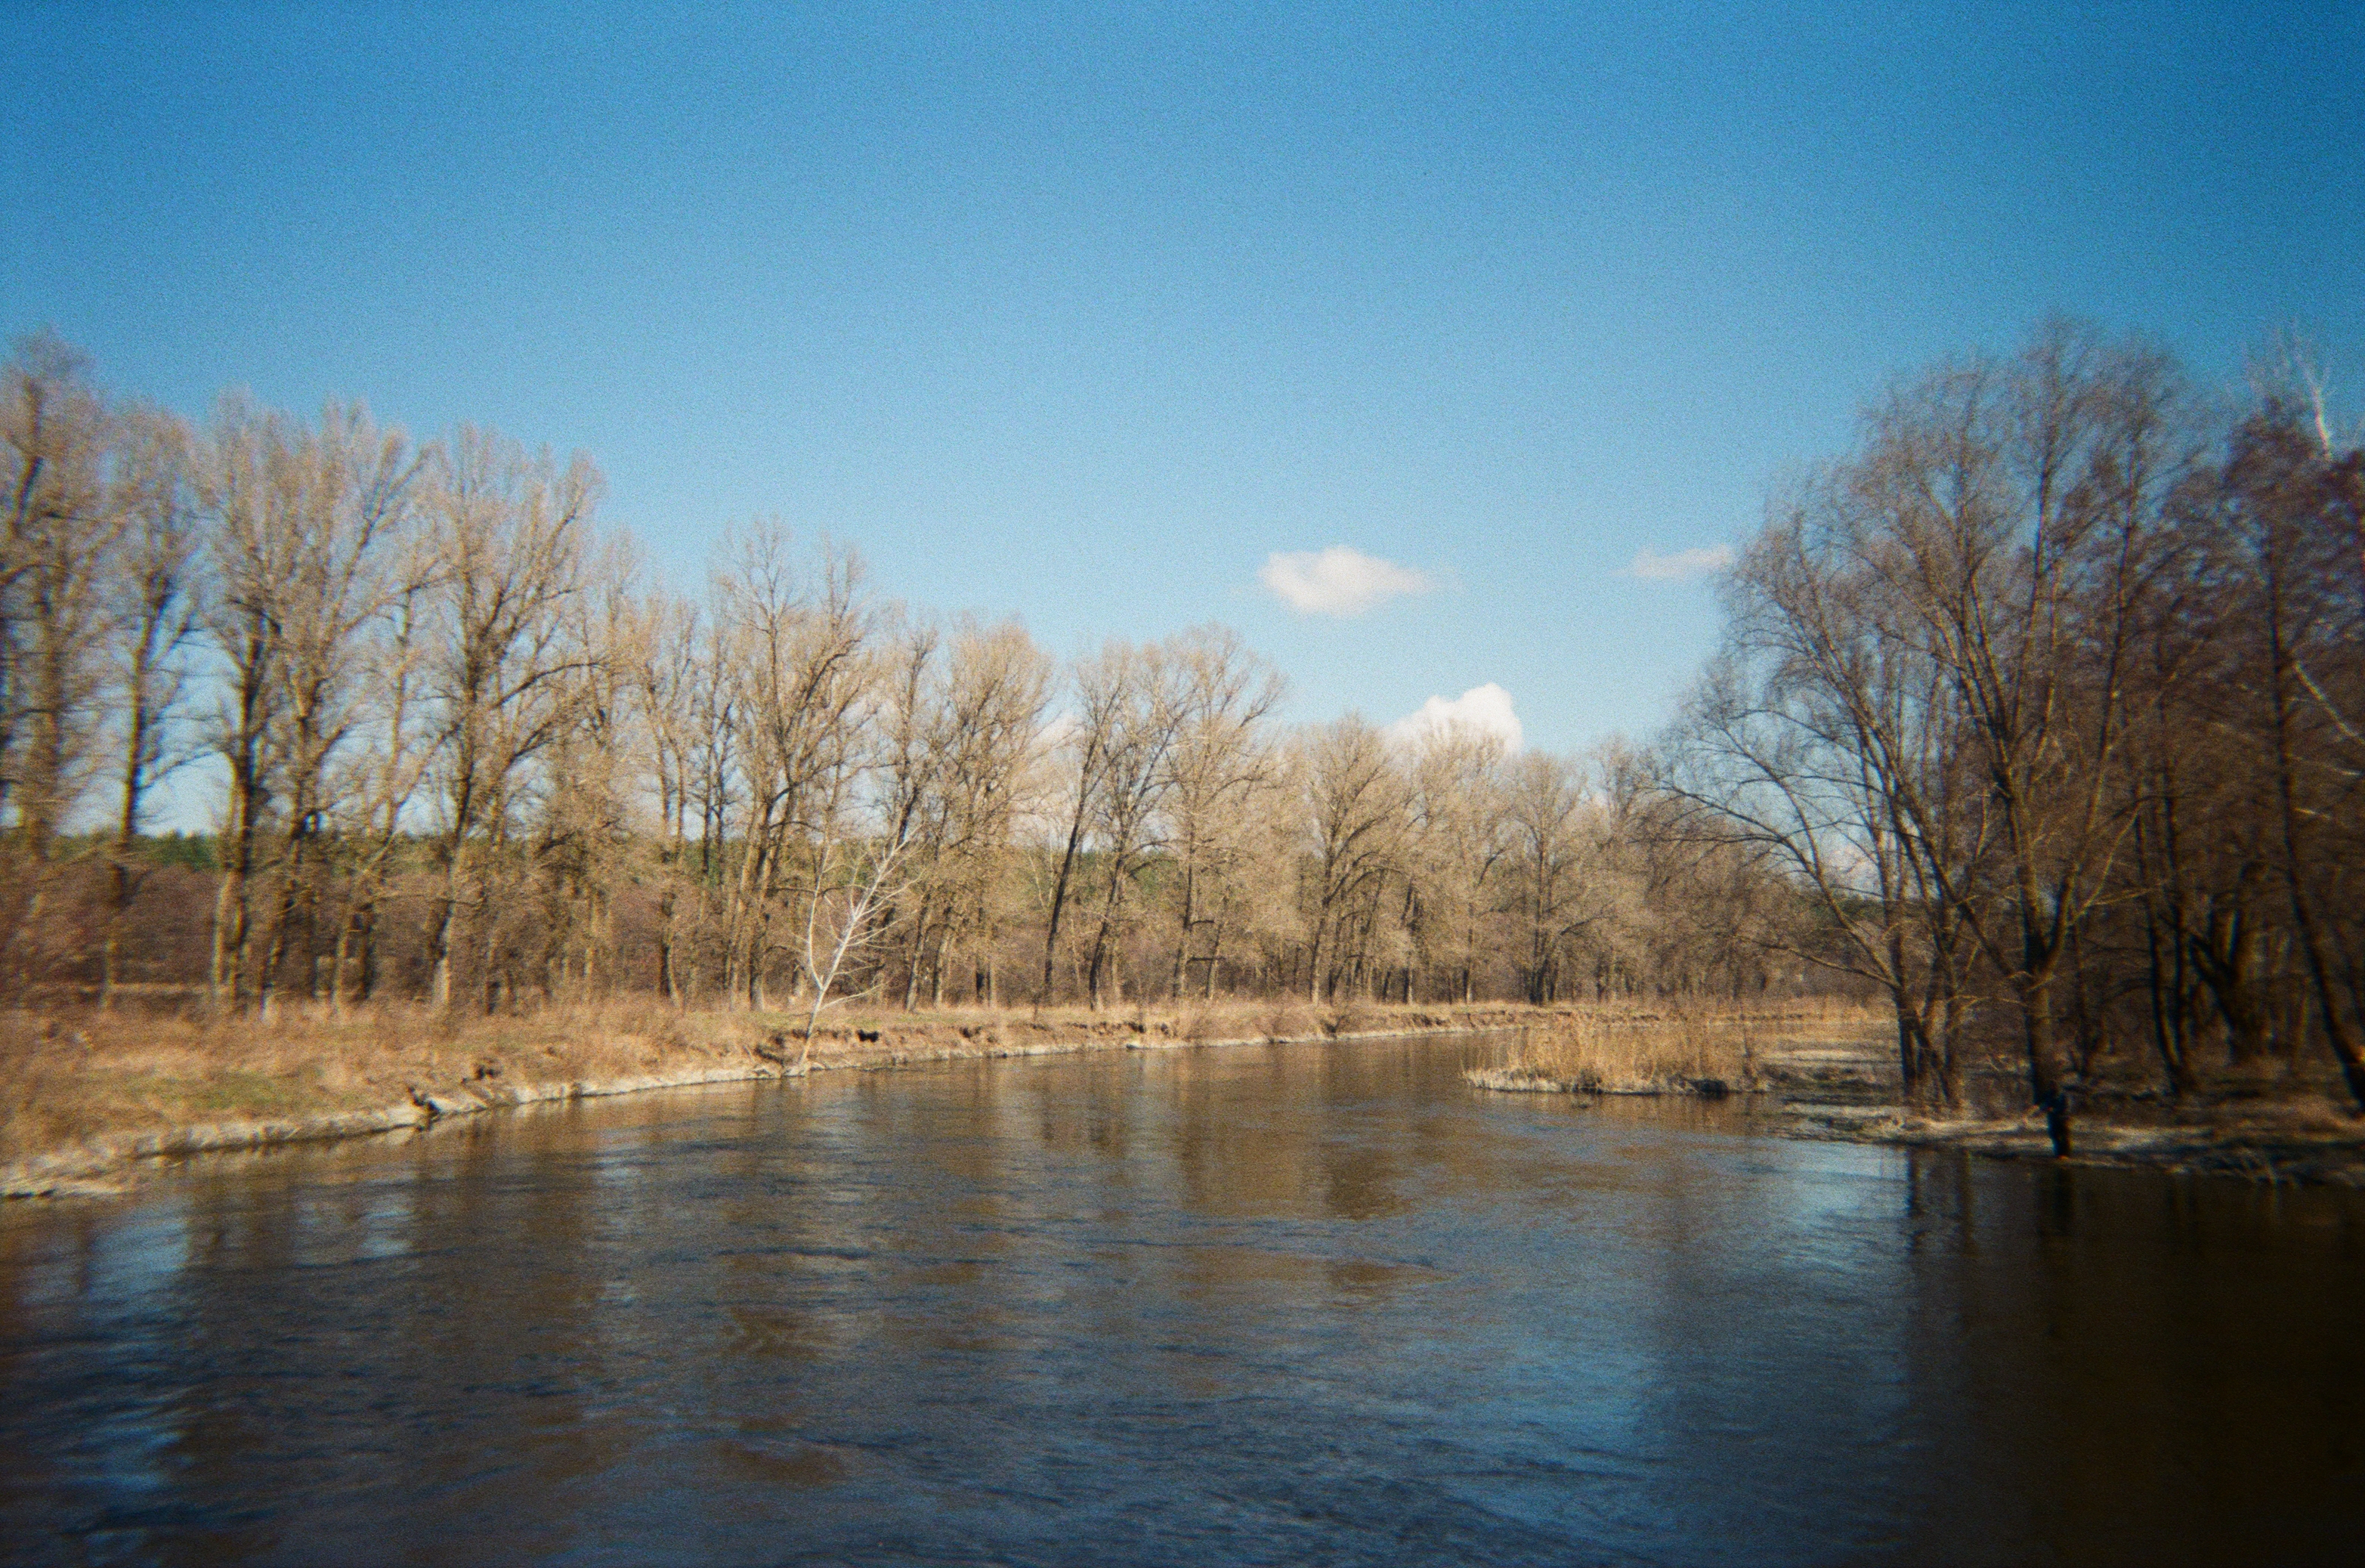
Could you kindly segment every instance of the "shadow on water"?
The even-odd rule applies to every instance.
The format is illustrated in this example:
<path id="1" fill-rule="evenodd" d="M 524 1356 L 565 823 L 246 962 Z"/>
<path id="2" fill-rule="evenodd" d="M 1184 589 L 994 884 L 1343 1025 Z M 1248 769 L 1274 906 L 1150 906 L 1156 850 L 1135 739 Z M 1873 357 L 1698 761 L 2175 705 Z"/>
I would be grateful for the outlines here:
<path id="1" fill-rule="evenodd" d="M 411 1138 L 193 1162 L 126 1202 L 0 1215 L 0 1539 L 31 1561 L 1149 1562 L 2345 1562 L 2365 1516 L 2365 1204 L 2358 1197 L 1758 1137 L 1745 1105 L 1478 1095 L 1457 1075 L 1497 1043 L 1472 1038 L 1100 1055 L 723 1088 L 486 1118 Z"/>

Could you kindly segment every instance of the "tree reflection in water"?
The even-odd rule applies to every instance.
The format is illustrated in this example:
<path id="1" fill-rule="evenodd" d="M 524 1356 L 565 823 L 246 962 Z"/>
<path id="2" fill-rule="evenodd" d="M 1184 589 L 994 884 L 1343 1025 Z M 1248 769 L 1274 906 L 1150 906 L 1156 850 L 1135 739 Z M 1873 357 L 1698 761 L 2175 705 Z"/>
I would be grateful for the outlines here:
<path id="1" fill-rule="evenodd" d="M 2365 1348 L 2353 1331 L 2365 1278 L 2365 1206 L 2358 1197 L 1756 1137 L 1746 1106 L 1479 1096 L 1457 1074 L 1499 1043 L 1476 1039 L 1082 1056 L 720 1089 L 479 1119 L 412 1138 L 192 1162 L 126 1202 L 0 1215 L 0 1530 L 31 1559 L 1133 1561 L 2335 1561 L 2365 1520 Z"/>

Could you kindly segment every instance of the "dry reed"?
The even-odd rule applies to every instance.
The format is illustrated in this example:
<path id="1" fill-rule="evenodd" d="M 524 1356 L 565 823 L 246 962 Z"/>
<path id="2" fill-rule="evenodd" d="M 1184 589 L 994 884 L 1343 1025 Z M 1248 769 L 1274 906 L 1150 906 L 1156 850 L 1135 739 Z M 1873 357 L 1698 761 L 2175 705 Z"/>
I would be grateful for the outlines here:
<path id="1" fill-rule="evenodd" d="M 1743 1092 L 1758 1087 L 1756 1055 L 1766 1021 L 1743 1014 L 1688 1009 L 1625 1007 L 1564 1012 L 1525 1028 L 1510 1064 L 1480 1078 L 1591 1093 Z"/>

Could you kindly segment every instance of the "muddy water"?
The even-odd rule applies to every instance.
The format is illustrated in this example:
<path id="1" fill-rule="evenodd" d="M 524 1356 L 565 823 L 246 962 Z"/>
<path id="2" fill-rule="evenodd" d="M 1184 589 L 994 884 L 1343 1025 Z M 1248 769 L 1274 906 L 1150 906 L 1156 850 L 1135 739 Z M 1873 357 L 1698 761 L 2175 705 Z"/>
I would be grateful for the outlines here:
<path id="1" fill-rule="evenodd" d="M 1745 1108 L 1477 1094 L 1457 1074 L 1496 1047 L 1468 1038 L 974 1063 L 558 1107 L 331 1148 L 192 1161 L 117 1203 L 0 1212 L 0 1558 L 70 1562 L 1933 1562 L 2349 1561 L 2365 1534 L 2365 1201 L 2353 1194 L 2007 1164 L 1758 1136 Z"/>

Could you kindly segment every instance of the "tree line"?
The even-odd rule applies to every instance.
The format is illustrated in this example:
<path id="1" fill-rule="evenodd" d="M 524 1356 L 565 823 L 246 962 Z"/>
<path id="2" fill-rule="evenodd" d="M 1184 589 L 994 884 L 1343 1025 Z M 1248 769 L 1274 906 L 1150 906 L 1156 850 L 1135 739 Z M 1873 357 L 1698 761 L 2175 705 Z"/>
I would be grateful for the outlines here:
<path id="1" fill-rule="evenodd" d="M 628 540 L 599 526 L 600 474 L 473 427 L 420 443 L 342 404 L 309 421 L 230 396 L 201 424 L 101 392 L 73 349 L 46 335 L 19 343 L 5 385 L 6 537 L 0 562 L 0 827 L 6 827 L 5 983 L 21 996 L 199 991 L 213 1008 L 266 1015 L 293 998 L 333 1011 L 386 996 L 487 1011 L 554 997 L 652 991 L 680 1004 L 817 1011 L 848 994 L 913 1005 L 1277 996 L 1473 1000 L 1755 990 L 1775 979 L 1756 928 L 1796 902 L 1746 846 L 1687 844 L 1656 830 L 1656 794 L 1640 756 L 1613 746 L 1584 761 L 1523 753 L 1463 729 L 1394 737 L 1355 717 L 1297 729 L 1280 723 L 1281 678 L 1219 625 L 1056 661 L 1017 624 L 922 613 L 879 595 L 853 550 L 758 524 L 726 543 L 702 596 L 649 583 Z M 204 866 L 148 831 L 165 790 L 207 812 Z"/>
<path id="2" fill-rule="evenodd" d="M 17 992 L 195 987 L 214 1008 L 266 1014 L 291 996 L 331 1011 L 384 996 L 485 1011 L 554 997 L 652 991 L 679 1004 L 807 1011 L 850 994 L 906 1006 L 1273 997 L 1464 1002 L 1844 991 L 1891 1012 L 1905 1095 L 1926 1109 L 1962 1107 L 1978 1073 L 2007 1060 L 2066 1149 L 2074 1107 L 2107 1070 L 2143 1060 L 2171 1096 L 2222 1069 L 2330 1060 L 2365 1106 L 2365 455 L 2328 420 L 2319 381 L 2290 356 L 2237 398 L 2207 397 L 2157 347 L 2057 324 L 2011 356 L 1970 356 L 1900 380 L 1866 410 L 1855 445 L 1786 486 L 1725 581 L 1725 643 L 1664 735 L 1575 758 L 1520 752 L 1469 729 L 1283 724 L 1279 675 L 1220 625 L 1055 660 L 1017 624 L 929 614 L 880 596 L 853 550 L 758 524 L 726 543 L 702 595 L 649 582 L 628 539 L 599 526 L 600 474 L 472 427 L 420 443 L 342 404 L 308 421 L 230 397 L 202 424 L 97 390 L 81 356 L 49 335 L 18 344 L 0 407 L 7 509 L 0 557 L 0 981 Z M 146 831 L 162 789 L 209 813 L 203 857 Z"/>
<path id="3" fill-rule="evenodd" d="M 1788 486 L 1729 577 L 1726 644 L 1658 754 L 1655 777 L 1687 833 L 1767 857 L 1814 917 L 1782 935 L 1804 958 L 1871 985 L 1894 1012 L 1905 1092 L 1927 1107 L 1960 1106 L 1967 1070 L 1990 1047 L 2006 1046 L 2063 1152 L 2076 1104 L 2106 1062 L 2150 1059 L 2166 1094 L 2188 1092 L 2208 1068 L 2331 1060 L 2365 1108 L 2365 454 L 2329 421 L 2321 379 L 2300 355 L 2281 353 L 2238 400 L 2205 398 L 2158 348 L 2055 324 L 2011 357 L 1967 357 L 1900 381 L 1866 411 L 1855 447 Z"/>

